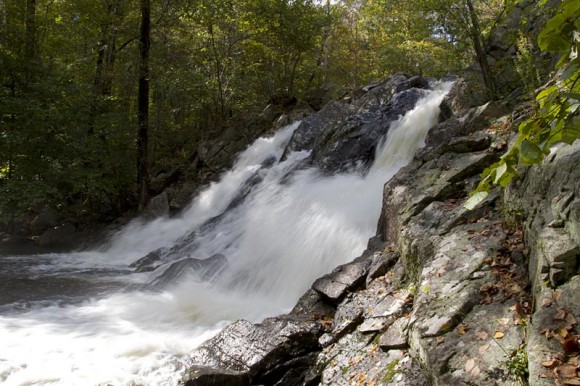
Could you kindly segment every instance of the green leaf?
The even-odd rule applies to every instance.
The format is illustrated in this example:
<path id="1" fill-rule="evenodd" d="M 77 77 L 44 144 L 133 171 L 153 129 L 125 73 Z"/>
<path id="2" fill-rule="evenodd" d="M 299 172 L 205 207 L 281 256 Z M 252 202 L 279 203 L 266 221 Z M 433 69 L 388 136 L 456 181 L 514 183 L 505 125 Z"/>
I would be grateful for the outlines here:
<path id="1" fill-rule="evenodd" d="M 580 119 L 573 119 L 566 124 L 562 131 L 560 140 L 565 143 L 572 144 L 576 140 L 580 138 Z"/>
<path id="2" fill-rule="evenodd" d="M 520 157 L 522 161 L 526 164 L 530 165 L 532 164 L 536 164 L 542 161 L 544 157 L 544 154 L 541 148 L 536 144 L 525 139 L 520 146 Z"/>
<path id="3" fill-rule="evenodd" d="M 520 124 L 518 130 L 521 135 L 527 138 L 528 137 L 533 133 L 539 131 L 539 126 L 537 120 L 533 119 L 530 119 Z"/>
<path id="4" fill-rule="evenodd" d="M 496 169 L 496 173 L 495 177 L 494 184 L 498 184 L 498 183 L 507 171 L 508 169 L 508 167 L 505 161 L 503 160 L 501 160 L 499 165 Z"/>
<path id="5" fill-rule="evenodd" d="M 471 210 L 473 209 L 489 195 L 489 193 L 485 191 L 480 191 L 482 192 L 477 192 L 470 197 L 465 203 L 464 206 L 467 210 Z"/>

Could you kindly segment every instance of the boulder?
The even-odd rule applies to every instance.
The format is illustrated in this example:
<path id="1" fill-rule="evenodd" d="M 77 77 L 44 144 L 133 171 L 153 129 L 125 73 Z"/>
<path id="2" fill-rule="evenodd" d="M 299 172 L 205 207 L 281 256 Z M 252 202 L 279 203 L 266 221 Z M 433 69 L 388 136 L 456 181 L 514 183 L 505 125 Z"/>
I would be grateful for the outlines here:
<path id="1" fill-rule="evenodd" d="M 296 367 L 310 367 L 309 365 L 299 364 L 299 357 L 308 363 L 313 358 L 308 354 L 318 350 L 318 336 L 321 330 L 319 324 L 291 316 L 282 316 L 265 320 L 260 324 L 253 324 L 244 320 L 240 320 L 230 325 L 213 338 L 205 342 L 190 354 L 187 361 L 191 369 L 196 369 L 200 366 L 214 369 L 214 374 L 218 373 L 235 378 L 235 382 L 239 382 L 242 377 L 251 378 L 253 383 L 262 384 L 274 384 L 284 379 L 294 379 L 297 386 L 301 380 L 296 378 L 304 378 L 304 374 L 291 374 Z"/>
<path id="2" fill-rule="evenodd" d="M 147 287 L 158 289 L 163 289 L 169 286 L 173 286 L 184 280 L 206 281 L 210 280 L 222 270 L 226 268 L 228 263 L 226 258 L 221 254 L 215 254 L 206 259 L 187 258 L 173 263 L 161 274 L 147 284 Z"/>
<path id="3" fill-rule="evenodd" d="M 352 289 L 364 282 L 370 264 L 369 260 L 350 263 L 337 267 L 333 272 L 318 279 L 313 283 L 312 288 L 321 295 L 333 303 L 338 303 L 346 295 L 347 291 Z"/>
<path id="4" fill-rule="evenodd" d="M 318 112 L 304 118 L 295 132 L 284 153 L 285 158 L 290 151 L 312 150 L 311 161 L 327 173 L 331 173 L 355 169 L 364 169 L 374 161 L 375 149 L 380 141 L 387 133 L 391 123 L 413 108 L 418 99 L 424 95 L 422 88 L 428 88 L 428 83 L 425 79 L 418 77 L 409 77 L 399 74 L 384 81 L 362 88 L 363 96 L 350 104 L 343 101 L 331 102 Z"/>
<path id="5" fill-rule="evenodd" d="M 60 217 L 56 210 L 49 208 L 45 208 L 32 220 L 29 226 L 30 233 L 34 235 L 40 235 L 49 228 L 57 227 L 60 223 Z"/>
<path id="6" fill-rule="evenodd" d="M 76 228 L 71 224 L 63 224 L 65 225 L 53 227 L 48 229 L 41 234 L 37 241 L 38 245 L 42 247 L 58 248 L 59 249 L 63 248 L 67 249 L 71 249 L 79 243 L 79 236 L 76 231 Z"/>

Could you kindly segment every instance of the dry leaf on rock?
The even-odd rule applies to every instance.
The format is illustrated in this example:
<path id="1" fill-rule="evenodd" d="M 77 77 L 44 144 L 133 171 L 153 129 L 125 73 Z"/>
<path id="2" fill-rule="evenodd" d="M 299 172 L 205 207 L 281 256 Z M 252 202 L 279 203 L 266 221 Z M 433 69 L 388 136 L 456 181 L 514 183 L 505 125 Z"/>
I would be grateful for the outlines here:
<path id="1" fill-rule="evenodd" d="M 496 331 L 494 334 L 494 338 L 497 339 L 501 339 L 503 338 L 505 334 L 504 333 L 500 331 Z"/>
<path id="2" fill-rule="evenodd" d="M 547 368 L 551 369 L 556 367 L 562 363 L 558 358 L 553 358 L 546 361 L 542 362 L 542 366 Z"/>
<path id="3" fill-rule="evenodd" d="M 567 313 L 565 309 L 563 308 L 558 308 L 555 315 L 554 316 L 554 320 L 565 320 Z"/>
<path id="4" fill-rule="evenodd" d="M 484 345 L 479 348 L 479 352 L 480 354 L 484 354 L 490 347 L 490 344 L 489 343 Z"/>
<path id="5" fill-rule="evenodd" d="M 465 370 L 466 372 L 470 372 L 474 369 L 475 365 L 475 361 L 474 359 L 470 359 L 466 361 L 465 366 Z"/>
<path id="6" fill-rule="evenodd" d="M 469 330 L 469 326 L 466 324 L 460 324 L 457 328 L 457 332 L 461 335 L 463 335 Z"/>
<path id="7" fill-rule="evenodd" d="M 500 318 L 502 319 L 498 319 L 499 324 L 500 324 L 504 326 L 505 326 L 509 325 L 510 320 L 507 318 Z"/>
<path id="8" fill-rule="evenodd" d="M 564 364 L 558 368 L 558 374 L 563 378 L 572 378 L 576 377 L 577 372 L 576 371 L 576 366 L 567 364 Z"/>
<path id="9" fill-rule="evenodd" d="M 485 340 L 489 337 L 488 336 L 487 332 L 483 331 L 477 331 L 479 332 L 475 332 L 475 336 L 477 340 Z"/>

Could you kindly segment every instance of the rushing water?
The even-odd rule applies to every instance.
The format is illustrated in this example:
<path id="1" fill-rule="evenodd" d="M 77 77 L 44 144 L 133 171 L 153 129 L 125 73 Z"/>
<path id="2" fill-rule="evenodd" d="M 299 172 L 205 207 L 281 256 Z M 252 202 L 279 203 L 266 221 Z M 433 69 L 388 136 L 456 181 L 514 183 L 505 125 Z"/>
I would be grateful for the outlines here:
<path id="1" fill-rule="evenodd" d="M 253 321 L 288 311 L 315 279 L 338 265 L 349 261 L 363 251 L 369 238 L 374 235 L 380 210 L 383 185 L 401 167 L 408 163 L 415 151 L 423 145 L 426 132 L 436 121 L 445 90 L 431 92 L 418 103 L 417 107 L 393 124 L 383 145 L 379 147 L 374 164 L 364 178 L 357 173 L 323 177 L 316 168 L 287 173 L 309 154 L 293 152 L 284 161 L 261 167 L 271 157 L 279 160 L 297 124 L 284 128 L 273 137 L 259 139 L 242 154 L 233 168 L 193 200 L 189 208 L 178 218 L 156 220 L 148 223 L 133 222 L 111 240 L 108 247 L 95 251 L 66 254 L 0 257 L 0 290 L 19 294 L 19 300 L 6 295 L 0 308 L 0 384 L 9 385 L 175 385 L 183 372 L 181 358 L 229 322 L 241 318 Z M 129 286 L 148 282 L 160 272 L 134 273 L 127 265 L 155 249 L 170 247 L 187 239 L 195 240 L 181 249 L 181 257 L 206 258 L 216 253 L 224 254 L 229 262 L 228 268 L 210 282 L 184 278 L 161 291 L 123 290 Z M 242 204 L 225 211 L 247 180 L 258 173 L 262 178 Z M 213 217 L 212 226 L 202 226 Z"/>

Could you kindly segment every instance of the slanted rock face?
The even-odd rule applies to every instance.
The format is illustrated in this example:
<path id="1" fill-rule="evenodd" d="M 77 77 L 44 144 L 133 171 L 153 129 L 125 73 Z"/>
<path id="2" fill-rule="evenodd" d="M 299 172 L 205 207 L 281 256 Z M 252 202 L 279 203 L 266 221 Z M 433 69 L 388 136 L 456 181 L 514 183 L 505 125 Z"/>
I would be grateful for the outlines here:
<path id="1" fill-rule="evenodd" d="M 575 339 L 572 328 L 580 316 L 580 303 L 577 298 L 580 291 L 580 140 L 571 145 L 560 144 L 540 165 L 531 167 L 526 171 L 523 179 L 514 183 L 506 192 L 505 199 L 507 210 L 513 217 L 514 221 L 523 221 L 526 244 L 529 254 L 529 276 L 535 301 L 535 310 L 528 328 L 528 341 L 527 346 L 529 362 L 530 384 L 539 385 L 553 385 L 554 381 L 545 374 L 555 374 L 541 364 L 560 357 L 561 361 L 556 363 L 565 365 L 567 356 L 557 338 L 562 336 L 553 333 L 569 334 L 568 339 Z"/>

